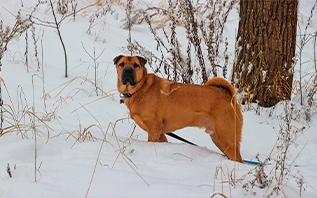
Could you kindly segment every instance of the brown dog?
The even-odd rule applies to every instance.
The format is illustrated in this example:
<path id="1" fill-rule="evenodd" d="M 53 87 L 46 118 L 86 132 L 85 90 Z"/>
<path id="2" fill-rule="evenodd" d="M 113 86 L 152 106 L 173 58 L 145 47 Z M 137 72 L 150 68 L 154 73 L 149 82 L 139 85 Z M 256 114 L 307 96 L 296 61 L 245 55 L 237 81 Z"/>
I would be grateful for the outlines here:
<path id="1" fill-rule="evenodd" d="M 243 163 L 240 153 L 240 146 L 243 118 L 240 106 L 236 102 L 235 95 L 236 93 L 234 87 L 224 79 L 217 77 L 210 80 L 204 85 L 183 84 L 170 81 L 159 77 L 153 74 L 148 74 L 145 65 L 147 61 L 143 58 L 138 56 L 129 56 L 119 55 L 113 60 L 117 70 L 118 78 L 117 86 L 119 91 L 122 95 L 124 102 L 129 109 L 131 118 L 144 130 L 148 132 L 148 141 L 155 142 L 167 142 L 167 138 L 164 134 L 189 126 L 205 128 L 205 132 L 209 134 L 215 144 L 229 159 Z"/>

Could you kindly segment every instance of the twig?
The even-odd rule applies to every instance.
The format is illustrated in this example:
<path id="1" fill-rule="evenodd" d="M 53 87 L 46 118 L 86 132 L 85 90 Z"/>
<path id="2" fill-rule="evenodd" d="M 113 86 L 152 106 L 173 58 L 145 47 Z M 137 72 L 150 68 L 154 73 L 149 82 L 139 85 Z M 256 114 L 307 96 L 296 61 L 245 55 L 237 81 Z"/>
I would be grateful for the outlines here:
<path id="1" fill-rule="evenodd" d="M 96 168 L 98 164 L 100 156 L 104 143 L 105 141 L 106 143 L 106 136 L 104 136 L 104 140 L 103 140 L 99 150 L 97 158 L 95 163 L 93 172 L 91 178 L 88 188 L 86 193 L 85 198 L 87 198 L 91 187 L 92 183 L 96 170 Z"/>
<path id="2" fill-rule="evenodd" d="M 217 196 L 221 196 L 225 198 L 227 198 L 227 196 L 226 196 L 222 193 L 215 193 L 210 197 L 212 198 Z"/>
<path id="3" fill-rule="evenodd" d="M 97 165 L 99 161 L 102 149 L 105 142 L 109 142 L 106 140 L 106 136 L 110 128 L 110 127 L 114 124 L 110 122 L 108 125 L 108 127 L 104 136 L 104 138 L 100 147 L 97 158 L 95 163 L 93 172 L 91 178 L 87 191 L 85 197 L 86 198 L 88 197 L 89 191 L 91 187 L 92 183 L 96 170 Z"/>
<path id="4" fill-rule="evenodd" d="M 37 136 L 35 128 L 35 116 L 33 116 L 32 125 L 32 127 L 34 135 L 34 182 L 38 181 L 37 180 Z M 34 76 L 36 75 L 32 75 L 32 79 L 33 95 L 33 103 L 32 110 L 35 115 L 35 93 L 34 86 L 35 88 L 34 81 Z"/>
<path id="5" fill-rule="evenodd" d="M 37 41 L 35 31 L 35 26 L 33 25 L 31 29 L 32 36 L 34 47 L 35 52 L 35 56 L 37 63 L 37 71 L 41 70 L 40 69 L 40 64 L 38 56 Z"/>
<path id="6" fill-rule="evenodd" d="M 97 79 L 97 73 L 99 65 L 99 63 L 97 61 L 101 56 L 105 50 L 104 48 L 101 53 L 96 57 L 95 48 L 94 46 L 94 52 L 93 56 L 90 54 L 89 53 L 84 46 L 83 42 L 81 42 L 82 44 L 82 46 L 84 50 L 93 61 L 94 63 L 94 67 L 93 65 L 94 71 L 94 83 L 96 95 L 98 96 L 98 92 Z"/>
<path id="7" fill-rule="evenodd" d="M 132 6 L 133 0 L 128 0 L 127 2 L 126 13 L 128 21 L 128 33 L 129 31 L 128 36 L 128 49 L 130 52 L 132 57 L 132 53 L 133 51 L 131 45 L 132 44 L 131 35 L 131 27 L 132 29 L 131 18 Z"/>
<path id="8" fill-rule="evenodd" d="M 26 44 L 25 55 L 24 53 L 25 57 L 25 64 L 27 68 L 27 72 L 29 72 L 28 57 L 28 32 L 26 29 L 25 34 L 25 38 Z"/>
<path id="9" fill-rule="evenodd" d="M 98 3 L 93 3 L 95 4 L 91 4 L 79 9 L 76 11 L 74 11 L 74 12 L 67 15 L 63 16 L 58 24 L 59 26 L 61 22 L 67 18 L 71 16 L 76 16 L 74 15 L 88 8 L 96 5 Z"/>
<path id="10" fill-rule="evenodd" d="M 193 161 L 193 158 L 190 157 L 181 153 L 174 153 L 174 155 L 179 155 L 188 159 L 191 161 Z"/>
<path id="11" fill-rule="evenodd" d="M 55 28 L 57 29 L 58 35 L 62 45 L 64 53 L 65 69 L 65 75 L 66 79 L 68 77 L 68 73 L 66 72 L 68 72 L 67 57 L 66 48 L 63 41 L 60 30 L 59 25 L 61 24 L 57 22 L 57 20 L 54 9 L 52 2 L 52 0 L 50 0 L 50 4 L 51 6 L 52 12 L 54 19 L 56 27 Z"/>
<path id="12" fill-rule="evenodd" d="M 11 170 L 8 162 L 7 167 L 7 172 L 10 178 L 12 178 L 12 175 Z"/>
<path id="13" fill-rule="evenodd" d="M 122 149 L 119 143 L 119 139 L 116 134 L 115 130 L 116 124 L 120 121 L 124 119 L 120 119 L 118 120 L 117 120 L 113 126 L 114 133 L 113 131 L 113 133 L 115 136 L 117 143 L 118 146 L 120 151 L 119 152 L 117 157 L 115 161 L 116 163 L 116 161 L 118 158 L 120 154 L 121 156 L 124 160 L 130 167 L 143 181 L 147 186 L 150 186 L 148 182 L 139 174 L 131 164 L 132 163 L 137 169 L 137 167 L 130 158 L 126 156 L 125 152 L 125 148 L 123 147 Z M 113 169 L 115 162 L 112 167 Z"/>

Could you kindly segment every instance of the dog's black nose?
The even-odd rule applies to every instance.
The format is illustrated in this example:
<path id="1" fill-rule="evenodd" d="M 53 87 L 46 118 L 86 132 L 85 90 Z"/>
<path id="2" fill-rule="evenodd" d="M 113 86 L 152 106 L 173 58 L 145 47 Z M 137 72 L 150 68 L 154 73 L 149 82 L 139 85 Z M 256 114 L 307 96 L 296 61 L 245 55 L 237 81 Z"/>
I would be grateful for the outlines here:
<path id="1" fill-rule="evenodd" d="M 135 76 L 133 68 L 129 67 L 127 67 L 123 69 L 122 74 L 122 78 L 121 80 L 122 84 L 127 85 L 125 84 L 129 84 L 133 86 L 136 84 L 135 80 Z"/>
<path id="2" fill-rule="evenodd" d="M 125 69 L 124 67 L 123 74 L 129 75 L 133 74 L 134 71 L 133 70 L 131 67 L 126 67 Z"/>

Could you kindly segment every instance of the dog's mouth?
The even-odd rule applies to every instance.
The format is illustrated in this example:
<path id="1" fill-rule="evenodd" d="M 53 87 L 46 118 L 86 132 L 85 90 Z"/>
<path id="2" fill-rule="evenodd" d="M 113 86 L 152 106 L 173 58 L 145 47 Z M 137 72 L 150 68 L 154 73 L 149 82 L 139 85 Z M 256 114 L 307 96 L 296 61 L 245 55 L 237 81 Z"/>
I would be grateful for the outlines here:
<path id="1" fill-rule="evenodd" d="M 131 67 L 127 67 L 123 69 L 122 75 L 121 82 L 123 85 L 126 85 L 131 84 L 129 85 L 134 86 L 136 83 L 135 79 L 135 75 L 134 71 Z"/>

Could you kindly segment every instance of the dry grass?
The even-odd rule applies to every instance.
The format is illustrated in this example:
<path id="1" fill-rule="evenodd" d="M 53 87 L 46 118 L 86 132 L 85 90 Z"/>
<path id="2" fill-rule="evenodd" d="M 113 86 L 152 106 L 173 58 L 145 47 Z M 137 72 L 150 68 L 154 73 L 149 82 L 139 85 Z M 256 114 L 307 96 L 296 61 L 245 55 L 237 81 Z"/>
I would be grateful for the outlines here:
<path id="1" fill-rule="evenodd" d="M 133 129 L 129 138 L 124 141 L 121 141 L 118 137 L 116 133 L 116 128 L 117 124 L 129 118 L 123 118 L 115 121 L 114 123 L 110 122 L 105 132 L 104 138 L 101 144 L 95 164 L 94 168 L 89 185 L 85 197 L 88 197 L 89 191 L 91 187 L 96 170 L 97 166 L 98 165 L 100 161 L 100 157 L 102 149 L 103 149 L 104 143 L 108 143 L 112 146 L 115 147 L 111 143 L 107 141 L 106 136 L 107 138 L 108 133 L 112 131 L 112 133 L 114 136 L 116 140 L 118 151 L 117 149 L 118 154 L 111 167 L 113 169 L 119 157 L 121 157 L 126 163 L 140 178 L 146 185 L 150 186 L 148 182 L 138 173 L 137 168 L 138 168 L 132 160 L 127 156 L 126 151 L 126 143 L 127 141 L 129 145 L 132 140 L 132 138 L 134 133 L 135 127 Z M 129 151 L 132 152 L 134 151 Z"/>

